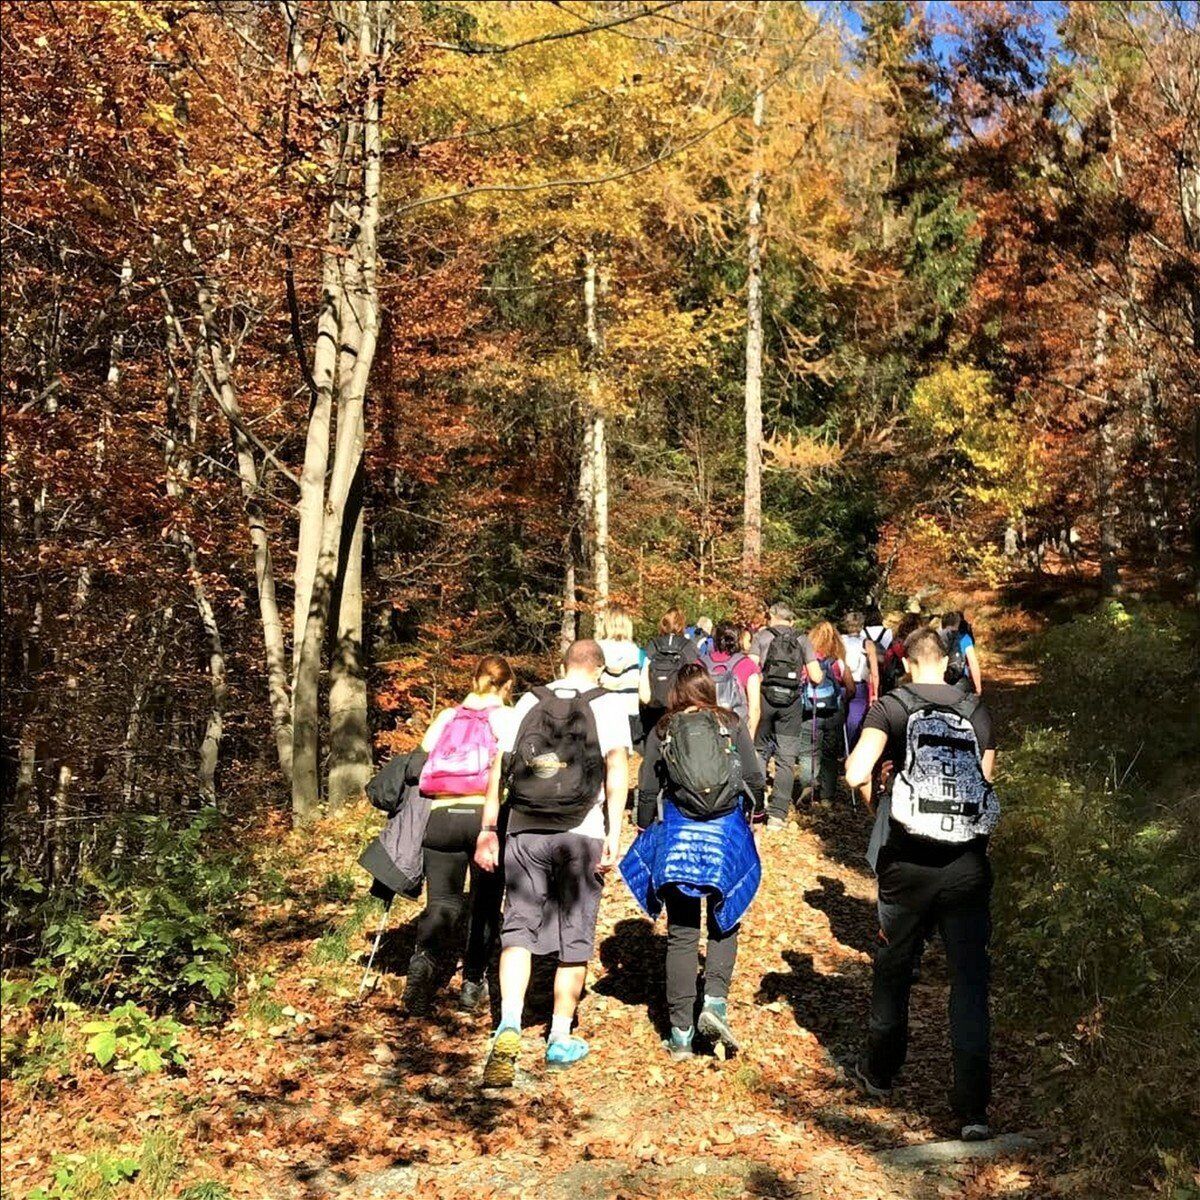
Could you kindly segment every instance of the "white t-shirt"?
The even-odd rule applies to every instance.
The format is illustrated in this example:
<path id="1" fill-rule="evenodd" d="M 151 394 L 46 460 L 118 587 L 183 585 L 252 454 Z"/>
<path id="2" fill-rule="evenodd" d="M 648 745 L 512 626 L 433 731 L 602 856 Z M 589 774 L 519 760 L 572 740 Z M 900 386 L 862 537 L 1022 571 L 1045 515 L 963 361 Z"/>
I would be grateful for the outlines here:
<path id="1" fill-rule="evenodd" d="M 636 716 L 639 711 L 638 691 L 640 670 L 646 658 L 645 652 L 630 640 L 602 639 L 598 642 L 605 656 L 605 672 L 601 675 L 600 685 L 622 697 L 627 715 Z"/>
<path id="2" fill-rule="evenodd" d="M 617 693 L 606 693 L 589 702 L 596 724 L 600 751 L 603 756 L 616 749 L 631 750 L 630 728 L 623 697 Z M 605 791 L 602 783 L 592 808 L 570 832 L 600 839 L 605 837 L 604 805 Z M 511 753 L 521 722 L 538 701 L 533 692 L 527 692 L 516 704 L 511 732 L 500 740 L 501 751 Z M 507 829 L 511 833 L 540 828 L 537 816 L 514 810 L 510 811 Z M 557 694 L 565 695 L 578 694 L 585 689 L 565 680 L 554 680 L 546 686 Z"/>
<path id="3" fill-rule="evenodd" d="M 891 629 L 884 625 L 873 626 L 869 625 L 864 627 L 864 633 L 866 637 L 875 642 L 879 651 L 884 652 L 889 648 L 893 640 L 893 634 Z"/>

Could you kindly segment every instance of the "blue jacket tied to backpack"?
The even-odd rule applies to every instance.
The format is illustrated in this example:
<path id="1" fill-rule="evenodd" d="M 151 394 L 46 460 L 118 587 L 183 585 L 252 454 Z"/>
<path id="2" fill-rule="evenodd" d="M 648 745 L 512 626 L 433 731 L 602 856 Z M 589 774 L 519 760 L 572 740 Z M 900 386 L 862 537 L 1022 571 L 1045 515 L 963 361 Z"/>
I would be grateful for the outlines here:
<path id="1" fill-rule="evenodd" d="M 638 836 L 620 864 L 620 871 L 635 900 L 653 920 L 662 909 L 661 891 L 671 884 L 689 896 L 715 895 L 718 899 L 712 910 L 714 921 L 726 933 L 740 922 L 757 892 L 761 879 L 761 864 L 747 818 L 740 806 L 726 815 L 703 821 L 689 819 L 664 797 L 662 819 L 655 821 Z"/>

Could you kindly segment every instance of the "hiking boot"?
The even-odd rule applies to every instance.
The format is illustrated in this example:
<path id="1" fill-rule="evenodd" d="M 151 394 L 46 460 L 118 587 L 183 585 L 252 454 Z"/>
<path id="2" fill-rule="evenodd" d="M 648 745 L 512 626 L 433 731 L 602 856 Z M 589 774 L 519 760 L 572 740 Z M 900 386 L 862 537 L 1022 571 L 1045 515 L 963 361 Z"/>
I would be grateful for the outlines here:
<path id="1" fill-rule="evenodd" d="M 585 1058 L 590 1051 L 586 1040 L 574 1035 L 551 1038 L 546 1047 L 545 1060 L 548 1066 L 558 1069 L 568 1068 Z"/>
<path id="2" fill-rule="evenodd" d="M 486 979 L 475 981 L 464 979 L 461 985 L 458 1003 L 458 1008 L 464 1012 L 475 1012 L 486 1006 L 489 1000 L 489 987 Z"/>
<path id="3" fill-rule="evenodd" d="M 720 1041 L 728 1050 L 737 1051 L 741 1048 L 728 1022 L 727 1011 L 727 1003 L 725 999 L 706 1000 L 697 1021 L 697 1032 L 715 1041 Z"/>
<path id="4" fill-rule="evenodd" d="M 990 1140 L 993 1135 L 987 1122 L 974 1122 L 963 1125 L 961 1132 L 961 1140 L 965 1142 L 978 1142 Z"/>
<path id="5" fill-rule="evenodd" d="M 768 816 L 763 823 L 763 831 L 772 832 L 785 828 L 786 822 L 785 818 L 773 816 Z"/>
<path id="6" fill-rule="evenodd" d="M 482 1087 L 508 1087 L 514 1085 L 516 1063 L 521 1047 L 521 1031 L 508 1027 L 496 1030 L 483 1072 Z"/>
<path id="7" fill-rule="evenodd" d="M 434 964 L 426 955 L 419 953 L 413 955 L 409 963 L 405 988 L 402 999 L 405 1010 L 410 1016 L 421 1016 L 427 1014 L 432 1004 L 436 987 Z"/>
<path id="8" fill-rule="evenodd" d="M 693 1044 L 694 1029 L 682 1030 L 672 1027 L 668 1039 L 664 1040 L 663 1045 L 673 1061 L 683 1061 L 693 1057 Z"/>
<path id="9" fill-rule="evenodd" d="M 861 1091 L 874 1098 L 881 1099 L 888 1097 L 891 1093 L 891 1086 L 876 1079 L 870 1072 L 865 1061 L 860 1060 L 852 1065 L 849 1071 L 850 1082 L 856 1086 Z"/>

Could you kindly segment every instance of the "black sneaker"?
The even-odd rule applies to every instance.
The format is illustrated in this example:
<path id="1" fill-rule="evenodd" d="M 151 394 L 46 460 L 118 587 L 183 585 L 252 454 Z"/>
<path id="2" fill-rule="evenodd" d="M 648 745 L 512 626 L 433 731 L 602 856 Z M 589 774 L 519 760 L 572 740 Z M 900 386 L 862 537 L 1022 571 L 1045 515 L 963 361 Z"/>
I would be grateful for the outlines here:
<path id="1" fill-rule="evenodd" d="M 980 1142 L 990 1140 L 992 1135 L 989 1125 L 984 1121 L 964 1124 L 961 1131 L 961 1140 L 965 1142 Z"/>
<path id="2" fill-rule="evenodd" d="M 427 1014 L 432 1004 L 435 990 L 435 974 L 433 962 L 423 954 L 418 953 L 413 955 L 409 963 L 405 988 L 402 999 L 404 1008 L 409 1015 L 418 1016 Z"/>
<path id="3" fill-rule="evenodd" d="M 458 1003 L 459 1010 L 466 1012 L 475 1012 L 487 1005 L 489 998 L 489 988 L 486 980 L 474 981 L 464 979 L 461 985 Z"/>
<path id="4" fill-rule="evenodd" d="M 871 1074 L 865 1062 L 860 1060 L 852 1065 L 849 1071 L 850 1081 L 863 1092 L 872 1097 L 881 1099 L 890 1096 L 892 1089 L 890 1084 L 885 1084 L 875 1079 Z"/>

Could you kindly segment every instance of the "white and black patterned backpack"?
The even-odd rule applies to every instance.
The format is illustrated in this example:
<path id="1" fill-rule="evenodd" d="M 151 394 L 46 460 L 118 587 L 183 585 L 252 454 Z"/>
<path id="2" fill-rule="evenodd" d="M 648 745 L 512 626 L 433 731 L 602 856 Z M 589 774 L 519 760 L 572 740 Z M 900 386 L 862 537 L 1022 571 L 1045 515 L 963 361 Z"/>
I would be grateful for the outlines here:
<path id="1" fill-rule="evenodd" d="M 973 693 L 948 706 L 924 699 L 905 686 L 891 693 L 907 713 L 905 761 L 895 776 L 891 792 L 891 818 L 915 836 L 950 844 L 961 844 L 992 833 L 999 819 L 999 804 L 991 784 L 985 779 L 982 769 L 982 751 L 970 719 L 981 700 Z"/>

